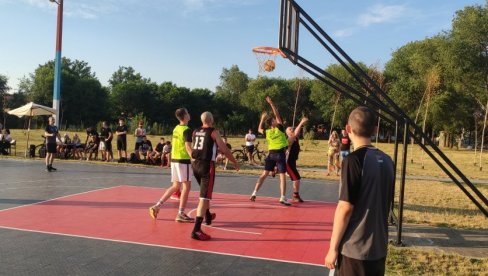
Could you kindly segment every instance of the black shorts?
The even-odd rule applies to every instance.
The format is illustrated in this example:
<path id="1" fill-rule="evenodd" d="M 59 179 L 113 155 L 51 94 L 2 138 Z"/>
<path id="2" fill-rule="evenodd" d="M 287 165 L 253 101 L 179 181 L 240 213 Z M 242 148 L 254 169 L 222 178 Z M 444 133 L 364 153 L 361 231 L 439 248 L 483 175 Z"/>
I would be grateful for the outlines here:
<path id="1" fill-rule="evenodd" d="M 136 141 L 134 150 L 137 151 L 138 151 L 141 146 L 142 146 L 143 142 L 141 141 L 142 142 L 137 142 Z"/>
<path id="2" fill-rule="evenodd" d="M 111 141 L 106 141 L 104 142 L 105 144 L 105 150 L 111 152 L 112 150 L 112 145 Z"/>
<path id="3" fill-rule="evenodd" d="M 249 145 L 251 146 L 246 146 L 248 152 L 250 152 L 252 154 L 254 150 L 254 145 Z"/>
<path id="4" fill-rule="evenodd" d="M 268 171 L 273 171 L 275 166 L 277 167 L 278 171 L 278 173 L 285 173 L 286 171 L 286 158 L 284 150 L 279 152 L 270 152 L 265 161 L 265 170 Z"/>
<path id="5" fill-rule="evenodd" d="M 214 186 L 215 178 L 215 162 L 211 161 L 201 160 L 195 160 L 192 164 L 193 173 L 195 178 L 200 186 L 200 199 L 206 199 L 211 200 Z"/>
<path id="6" fill-rule="evenodd" d="M 296 163 L 296 159 L 290 158 L 287 161 L 286 166 L 286 170 L 289 176 L 292 181 L 296 181 L 301 179 L 301 177 L 297 169 Z"/>
<path id="7" fill-rule="evenodd" d="M 47 143 L 46 145 L 46 149 L 47 153 L 57 153 L 57 144 L 55 143 Z"/>
<path id="8" fill-rule="evenodd" d="M 381 276 L 385 274 L 385 265 L 386 257 L 378 260 L 374 260 L 370 261 L 366 260 L 359 260 L 350 258 L 343 255 L 340 255 L 338 259 L 338 265 L 337 269 L 340 275 L 363 275 Z"/>
<path id="9" fill-rule="evenodd" d="M 127 149 L 127 144 L 126 139 L 122 139 L 124 138 L 120 139 L 117 139 L 117 150 L 121 150 L 126 151 Z"/>

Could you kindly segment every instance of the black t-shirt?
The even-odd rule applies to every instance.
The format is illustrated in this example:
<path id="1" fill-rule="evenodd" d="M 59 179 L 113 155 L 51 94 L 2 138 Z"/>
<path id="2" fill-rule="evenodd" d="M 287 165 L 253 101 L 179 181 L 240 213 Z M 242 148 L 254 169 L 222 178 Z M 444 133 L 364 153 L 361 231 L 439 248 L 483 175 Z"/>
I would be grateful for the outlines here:
<path id="1" fill-rule="evenodd" d="M 108 127 L 106 128 L 102 128 L 100 133 L 100 137 L 105 141 L 109 142 L 113 139 L 111 137 L 108 141 L 107 138 L 108 138 L 110 133 L 112 133 L 112 130 Z"/>
<path id="2" fill-rule="evenodd" d="M 155 149 L 158 153 L 162 153 L 163 149 L 165 145 L 164 143 L 162 144 L 163 143 L 158 143 Z"/>
<path id="3" fill-rule="evenodd" d="M 346 135 L 347 136 L 343 136 L 340 140 L 341 143 L 340 148 L 341 151 L 348 151 L 350 150 L 351 142 L 350 138 Z"/>
<path id="4" fill-rule="evenodd" d="M 119 126 L 121 125 L 117 126 L 116 131 L 117 132 L 127 132 L 128 130 L 127 126 L 125 125 Z M 119 134 L 121 135 L 117 135 L 117 139 L 124 140 L 122 139 L 126 139 L 126 134 Z"/>
<path id="5" fill-rule="evenodd" d="M 213 134 L 215 128 L 197 128 L 193 133 L 192 159 L 193 158 L 197 160 L 202 160 L 211 161 L 215 160 L 216 154 L 216 147 L 215 138 Z"/>
<path id="6" fill-rule="evenodd" d="M 45 129 L 45 133 L 46 132 L 50 134 L 55 134 L 52 136 L 47 136 L 46 139 L 46 143 L 56 143 L 56 140 L 58 132 L 58 128 L 55 126 L 47 125 Z"/>
<path id="7" fill-rule="evenodd" d="M 378 149 L 371 146 L 359 148 L 347 156 L 342 163 L 342 170 L 339 196 L 339 200 L 351 203 L 354 207 L 352 214 L 341 242 L 341 254 L 350 258 L 361 260 L 377 260 L 386 256 L 388 239 L 388 220 L 389 210 L 391 203 L 394 180 L 394 170 L 393 163 L 390 157 Z"/>

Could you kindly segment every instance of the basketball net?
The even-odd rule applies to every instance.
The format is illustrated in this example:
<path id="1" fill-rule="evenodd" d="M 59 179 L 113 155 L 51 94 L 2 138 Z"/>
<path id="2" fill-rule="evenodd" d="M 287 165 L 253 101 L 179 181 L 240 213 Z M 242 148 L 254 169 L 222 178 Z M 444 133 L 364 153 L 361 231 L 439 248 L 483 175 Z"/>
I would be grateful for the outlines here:
<path id="1" fill-rule="evenodd" d="M 284 56 L 284 54 L 279 49 L 271 47 L 261 46 L 260 47 L 256 47 L 252 49 L 252 50 L 256 57 L 258 63 L 259 69 L 259 73 L 261 73 L 270 72 L 274 70 L 276 65 L 276 56 L 279 55 Z M 272 63 L 273 67 L 270 71 L 269 65 Z"/>

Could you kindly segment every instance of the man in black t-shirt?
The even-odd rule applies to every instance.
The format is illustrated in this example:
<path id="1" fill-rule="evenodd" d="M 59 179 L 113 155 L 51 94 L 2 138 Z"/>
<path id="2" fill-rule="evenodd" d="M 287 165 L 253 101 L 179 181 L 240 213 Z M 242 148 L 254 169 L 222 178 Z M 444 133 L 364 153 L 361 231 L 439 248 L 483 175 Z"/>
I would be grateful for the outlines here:
<path id="1" fill-rule="evenodd" d="M 378 149 L 372 146 L 370 137 L 376 132 L 376 120 L 374 112 L 366 107 L 359 107 L 351 112 L 346 129 L 355 147 L 355 151 L 350 154 L 344 159 L 342 169 L 339 199 L 334 218 L 334 222 L 329 251 L 325 259 L 325 265 L 330 269 L 338 268 L 340 275 L 383 275 L 385 271 L 385 262 L 387 253 L 388 233 L 388 217 L 394 182 L 394 170 L 393 163 L 390 157 Z"/>
<path id="2" fill-rule="evenodd" d="M 216 217 L 215 213 L 210 213 L 209 207 L 209 203 L 212 197 L 215 179 L 215 163 L 217 152 L 217 147 L 219 147 L 221 152 L 230 160 L 234 163 L 236 170 L 239 170 L 239 166 L 222 139 L 218 130 L 212 127 L 214 123 L 213 116 L 210 112 L 205 112 L 201 114 L 202 127 L 197 129 L 193 133 L 192 144 L 192 159 L 194 159 L 192 166 L 194 175 L 200 187 L 200 196 L 194 228 L 191 237 L 197 240 L 207 240 L 211 238 L 201 230 L 201 225 L 203 221 L 203 215 L 205 215 L 205 223 L 209 226 Z"/>
<path id="3" fill-rule="evenodd" d="M 56 138 L 58 138 L 60 142 L 61 141 L 61 137 L 59 133 L 58 128 L 54 125 L 55 121 L 54 117 L 49 117 L 48 122 L 50 123 L 46 126 L 44 135 L 46 140 L 46 156 L 45 161 L 46 167 L 46 171 L 50 172 L 52 171 L 56 171 L 57 169 L 52 166 L 53 162 L 54 156 L 57 152 L 57 143 Z"/>
<path id="4" fill-rule="evenodd" d="M 85 153 L 87 157 L 87 160 L 91 160 L 93 154 L 95 158 L 97 158 L 99 146 L 100 144 L 100 137 L 98 133 L 94 127 L 87 127 L 86 132 L 87 136 L 85 142 L 86 147 L 85 148 Z"/>
<path id="5" fill-rule="evenodd" d="M 119 163 L 127 160 L 127 139 L 126 137 L 128 129 L 123 118 L 119 118 L 119 124 L 116 129 L 117 143 L 117 147 L 119 159 Z"/>

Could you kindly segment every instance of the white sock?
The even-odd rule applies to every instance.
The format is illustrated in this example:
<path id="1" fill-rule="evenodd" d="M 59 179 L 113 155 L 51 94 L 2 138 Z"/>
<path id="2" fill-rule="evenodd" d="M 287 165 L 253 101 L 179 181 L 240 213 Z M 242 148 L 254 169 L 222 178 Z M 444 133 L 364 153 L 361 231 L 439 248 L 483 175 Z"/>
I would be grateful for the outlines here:
<path id="1" fill-rule="evenodd" d="M 255 189 L 252 194 L 252 196 L 256 196 L 257 192 Z"/>
<path id="2" fill-rule="evenodd" d="M 280 200 L 282 201 L 286 201 L 286 197 L 284 196 L 285 195 L 281 196 Z"/>
<path id="3" fill-rule="evenodd" d="M 184 209 L 182 208 L 179 209 L 179 214 L 184 214 Z"/>

